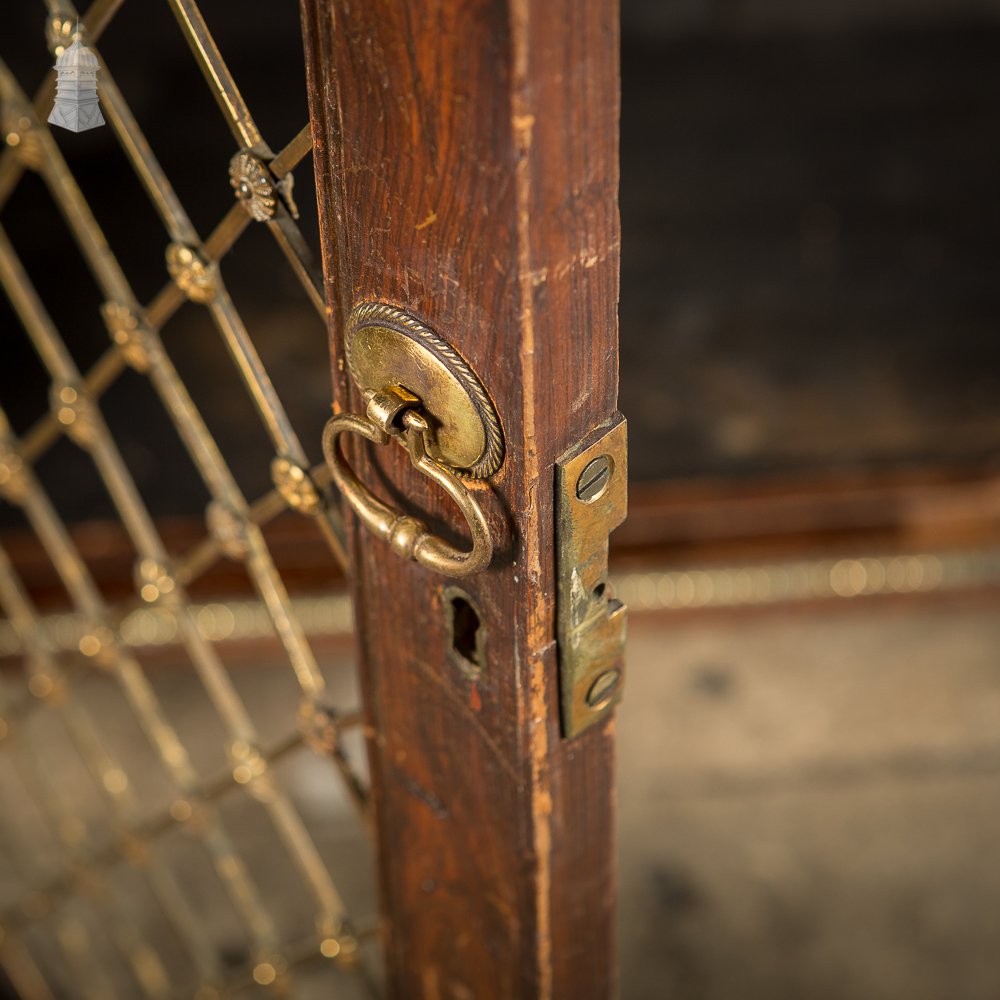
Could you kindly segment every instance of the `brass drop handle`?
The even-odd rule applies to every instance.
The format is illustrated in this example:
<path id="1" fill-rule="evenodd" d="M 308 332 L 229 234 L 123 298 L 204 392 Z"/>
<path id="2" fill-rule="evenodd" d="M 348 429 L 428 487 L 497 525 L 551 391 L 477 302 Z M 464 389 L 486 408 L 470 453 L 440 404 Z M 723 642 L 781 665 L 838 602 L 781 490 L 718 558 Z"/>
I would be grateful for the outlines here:
<path id="1" fill-rule="evenodd" d="M 392 386 L 370 395 L 365 418 L 348 412 L 336 414 L 327 422 L 322 439 L 324 455 L 333 479 L 341 493 L 367 528 L 390 545 L 396 554 L 449 577 L 466 577 L 484 570 L 492 560 L 493 543 L 485 516 L 468 488 L 454 472 L 428 456 L 426 438 L 429 428 L 426 418 L 419 412 L 420 400 L 403 388 Z M 348 464 L 338 445 L 339 436 L 348 432 L 356 433 L 377 444 L 387 444 L 392 437 L 407 449 L 413 466 L 440 486 L 453 499 L 468 523 L 473 543 L 470 551 L 462 551 L 432 534 L 419 519 L 395 511 L 371 494 Z"/>

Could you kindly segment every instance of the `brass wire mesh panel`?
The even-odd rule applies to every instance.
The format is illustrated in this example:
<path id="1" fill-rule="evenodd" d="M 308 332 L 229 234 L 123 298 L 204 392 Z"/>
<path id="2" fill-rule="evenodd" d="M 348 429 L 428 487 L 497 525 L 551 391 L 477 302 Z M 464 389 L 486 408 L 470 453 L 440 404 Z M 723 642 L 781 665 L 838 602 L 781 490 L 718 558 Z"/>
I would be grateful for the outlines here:
<path id="1" fill-rule="evenodd" d="M 323 468 L 310 469 L 306 454 L 222 280 L 218 263 L 250 224 L 266 225 L 321 318 L 325 311 L 321 281 L 295 218 L 288 177 L 312 147 L 307 125 L 276 155 L 261 135 L 194 0 L 167 0 L 236 141 L 229 172 L 237 199 L 205 241 L 200 239 L 103 59 L 98 83 L 104 113 L 167 232 L 165 285 L 143 307 L 44 122 L 55 90 L 51 73 L 32 102 L 0 61 L 0 97 L 6 150 L 0 158 L 0 210 L 26 170 L 40 174 L 100 290 L 111 346 L 89 371 L 81 373 L 1 225 L 0 282 L 51 379 L 50 409 L 18 440 L 0 407 L 0 495 L 22 511 L 61 578 L 80 626 L 76 651 L 55 644 L 6 554 L 0 548 L 0 606 L 23 653 L 24 669 L 0 674 L 0 794 L 8 795 L 0 819 L 0 854 L 16 861 L 14 898 L 0 899 L 0 965 L 23 1000 L 61 996 L 215 997 L 257 988 L 297 996 L 296 973 L 301 963 L 326 960 L 368 989 L 372 987 L 358 945 L 372 931 L 349 918 L 329 866 L 280 775 L 280 762 L 304 745 L 331 762 L 364 824 L 368 822 L 366 782 L 340 741 L 360 717 L 331 707 L 329 688 L 260 528 L 288 506 L 315 520 L 334 558 L 344 564 L 342 531 Z M 205 540 L 184 553 L 168 552 L 98 405 L 102 395 L 128 366 L 147 376 L 211 495 Z M 264 745 L 248 706 L 186 590 L 193 581 L 222 556 L 242 561 L 301 690 L 299 709 L 281 738 Z M 244 496 L 161 340 L 160 333 L 186 299 L 207 309 L 248 390 L 274 448 L 271 464 L 274 489 L 252 503 Z M 135 598 L 110 606 L 32 467 L 64 434 L 90 456 L 136 551 Z M 224 731 L 229 771 L 207 777 L 202 774 L 139 654 L 142 644 L 122 624 L 144 606 L 170 621 Z M 284 935 L 261 877 L 241 851 L 225 802 L 239 796 L 258 805 L 299 882 L 289 893 L 309 902 L 315 931 L 291 941 Z M 141 804 L 132 760 L 122 759 L 97 702 L 81 696 L 81 684 L 93 678 L 117 684 L 128 713 L 150 745 L 171 788 L 152 812 Z M 245 960 L 234 963 L 221 954 L 197 897 L 167 847 L 179 829 L 202 848 L 247 942 Z M 45 762 L 40 744 L 54 742 L 53 719 L 104 803 L 103 821 L 84 814 Z M 115 887 L 127 876 L 138 882 L 184 949 L 184 961 L 170 961 L 134 913 L 134 900 Z M 79 16 L 70 0 L 48 0 L 47 41 L 55 55 L 68 43 Z M 124 0 L 96 0 L 79 20 L 85 43 L 99 52 L 98 40 Z M 41 863 L 35 843 L 22 844 L 28 811 L 59 847 L 54 871 Z"/>

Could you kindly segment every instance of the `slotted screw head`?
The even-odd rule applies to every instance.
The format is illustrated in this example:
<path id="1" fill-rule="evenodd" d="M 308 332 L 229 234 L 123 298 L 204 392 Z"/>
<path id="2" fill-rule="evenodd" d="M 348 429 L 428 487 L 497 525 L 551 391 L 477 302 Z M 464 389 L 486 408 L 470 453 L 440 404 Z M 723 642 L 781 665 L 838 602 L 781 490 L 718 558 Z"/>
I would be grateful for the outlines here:
<path id="1" fill-rule="evenodd" d="M 600 674 L 591 686 L 586 695 L 586 701 L 588 706 L 595 711 L 603 708 L 608 705 L 615 693 L 621 680 L 621 671 L 614 668 Z"/>
<path id="2" fill-rule="evenodd" d="M 594 501 L 602 495 L 609 484 L 612 472 L 612 462 L 610 456 L 602 455 L 589 462 L 582 472 L 576 484 L 576 495 L 581 501 L 589 503 Z"/>

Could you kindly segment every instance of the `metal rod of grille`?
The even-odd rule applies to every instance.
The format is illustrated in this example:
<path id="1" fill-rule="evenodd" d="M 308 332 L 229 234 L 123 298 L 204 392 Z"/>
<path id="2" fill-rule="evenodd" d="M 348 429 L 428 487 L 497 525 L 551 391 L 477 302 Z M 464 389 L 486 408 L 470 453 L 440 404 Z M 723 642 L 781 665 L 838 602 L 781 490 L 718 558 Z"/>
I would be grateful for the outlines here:
<path id="1" fill-rule="evenodd" d="M 18 862 L 16 899 L 0 909 L 0 963 L 24 1000 L 58 995 L 49 965 L 55 954 L 82 997 L 123 995 L 101 957 L 118 956 L 143 997 L 219 996 L 252 982 L 288 996 L 297 964 L 326 956 L 372 985 L 357 953 L 364 926 L 350 920 L 324 858 L 273 765 L 305 744 L 331 759 L 363 821 L 368 822 L 365 781 L 341 745 L 339 736 L 361 721 L 355 710 L 335 712 L 328 703 L 328 686 L 260 529 L 288 506 L 314 519 L 335 560 L 345 565 L 343 531 L 324 470 L 310 470 L 308 458 L 220 274 L 218 263 L 254 221 L 265 223 L 320 317 L 325 309 L 319 272 L 298 226 L 286 179 L 312 148 L 307 125 L 276 155 L 263 138 L 194 0 L 167 0 L 237 143 L 229 174 L 238 198 L 203 242 L 102 58 L 99 93 L 108 121 L 166 230 L 166 281 L 158 294 L 143 307 L 44 121 L 54 90 L 51 73 L 30 101 L 7 66 L 0 61 L 0 92 L 7 149 L 0 159 L 0 210 L 13 194 L 25 169 L 40 174 L 105 301 L 101 312 L 113 344 L 88 371 L 81 373 L 2 225 L 0 229 L 0 282 L 51 380 L 50 409 L 19 439 L 0 406 L 0 495 L 20 509 L 47 553 L 82 624 L 75 654 L 55 645 L 8 555 L 0 548 L 0 605 L 24 653 L 24 671 L 3 677 L 0 689 L 0 757 L 38 825 L 31 835 L 52 840 L 62 865 L 54 876 L 35 863 L 31 844 L 17 844 L 30 824 L 0 822 L 0 836 Z M 284 738 L 266 747 L 215 642 L 201 629 L 186 588 L 220 557 L 241 559 L 301 690 L 300 710 Z M 188 552 L 169 553 L 100 409 L 100 398 L 128 366 L 146 375 L 212 498 L 207 513 L 209 534 Z M 186 299 L 203 305 L 225 344 L 272 443 L 273 490 L 251 503 L 245 496 L 172 361 L 160 333 Z M 106 601 L 33 467 L 64 434 L 89 455 L 136 552 L 135 597 L 112 606 Z M 223 728 L 230 769 L 209 779 L 200 774 L 122 624 L 141 606 L 168 618 Z M 272 914 L 273 906 L 238 847 L 220 803 L 241 790 L 258 802 L 312 898 L 316 932 L 309 940 L 284 940 Z M 102 718 L 78 696 L 78 685 L 95 671 L 114 679 L 173 786 L 173 796 L 151 815 L 140 807 L 128 766 L 105 737 Z M 202 845 L 251 943 L 250 961 L 236 970 L 222 962 L 186 885 L 160 846 L 164 834 L 183 827 Z M 105 804 L 108 822 L 104 830 L 76 814 L 38 755 L 32 739 L 33 718 L 43 709 L 57 719 Z M 170 966 L 130 916 L 128 901 L 107 887 L 109 875 L 123 863 L 136 869 L 191 960 L 182 971 Z M 47 40 L 56 54 L 68 42 L 79 15 L 70 0 L 48 0 Z M 123 0 L 96 0 L 79 23 L 86 42 L 93 48 Z M 40 924 L 51 930 L 49 948 L 40 948 L 31 930 Z"/>

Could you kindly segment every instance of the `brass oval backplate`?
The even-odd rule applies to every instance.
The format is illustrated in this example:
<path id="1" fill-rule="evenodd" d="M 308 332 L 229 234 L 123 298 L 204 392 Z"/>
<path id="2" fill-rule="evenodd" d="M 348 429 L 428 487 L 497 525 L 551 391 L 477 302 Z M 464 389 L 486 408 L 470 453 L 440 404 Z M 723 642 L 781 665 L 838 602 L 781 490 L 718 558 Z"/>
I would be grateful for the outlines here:
<path id="1" fill-rule="evenodd" d="M 349 318 L 345 339 L 348 368 L 355 383 L 364 392 L 379 392 L 391 386 L 403 388 L 419 398 L 422 410 L 431 426 L 428 442 L 428 454 L 463 477 L 481 479 L 489 477 L 500 467 L 504 456 L 504 444 L 500 422 L 493 403 L 479 379 L 455 349 L 424 324 L 401 309 L 383 303 L 362 303 L 354 308 Z"/>

